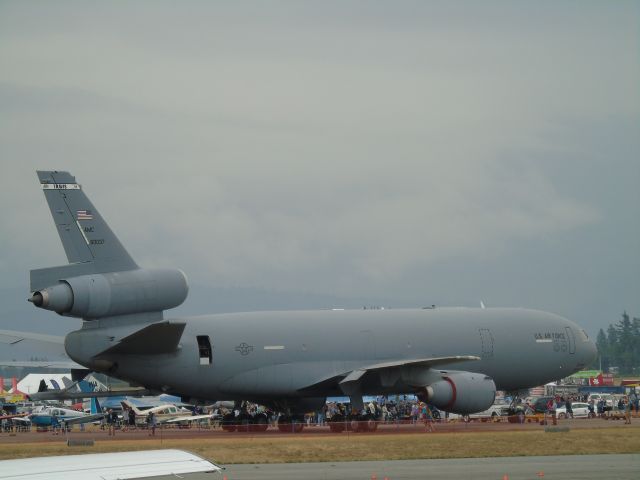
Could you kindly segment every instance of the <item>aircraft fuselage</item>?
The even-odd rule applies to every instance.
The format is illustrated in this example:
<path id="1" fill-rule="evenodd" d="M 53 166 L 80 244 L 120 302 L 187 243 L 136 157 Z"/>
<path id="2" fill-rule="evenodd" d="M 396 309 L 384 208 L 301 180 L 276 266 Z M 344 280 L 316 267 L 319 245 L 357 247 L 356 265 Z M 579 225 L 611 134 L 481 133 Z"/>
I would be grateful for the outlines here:
<path id="1" fill-rule="evenodd" d="M 512 391 L 540 385 L 569 375 L 583 368 L 595 356 L 595 346 L 577 324 L 553 314 L 523 309 L 428 308 L 430 309 L 338 310 L 267 312 L 221 314 L 175 319 L 187 323 L 178 348 L 174 353 L 155 355 L 110 355 L 97 364 L 93 356 L 136 329 L 140 325 L 100 326 L 98 322 L 85 322 L 85 328 L 70 334 L 66 342 L 67 354 L 77 362 L 93 369 L 104 368 L 106 359 L 112 375 L 170 393 L 206 399 L 250 399 L 261 400 L 288 397 L 322 397 L 342 394 L 333 378 L 362 367 L 387 361 L 465 355 L 478 356 L 480 360 L 440 366 L 437 370 L 461 370 L 486 374 L 494 380 L 498 389 Z M 421 378 L 426 369 L 403 367 L 401 376 L 394 379 L 381 379 L 375 372 L 362 379 L 362 394 L 414 393 L 417 385 L 429 381 Z M 207 337 L 211 348 L 210 361 L 199 347 L 198 337 Z"/>

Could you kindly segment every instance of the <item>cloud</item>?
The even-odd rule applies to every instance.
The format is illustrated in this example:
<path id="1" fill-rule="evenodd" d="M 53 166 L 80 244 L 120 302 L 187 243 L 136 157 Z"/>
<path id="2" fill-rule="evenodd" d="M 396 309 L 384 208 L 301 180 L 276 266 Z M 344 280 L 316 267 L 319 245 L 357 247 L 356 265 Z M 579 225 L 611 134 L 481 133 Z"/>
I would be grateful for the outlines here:
<path id="1" fill-rule="evenodd" d="M 406 298 L 405 292 L 418 290 L 431 268 L 480 258 L 487 262 L 511 261 L 519 245 L 558 247 L 553 241 L 611 225 L 609 189 L 592 189 L 599 182 L 615 182 L 616 170 L 639 174 L 632 154 L 637 144 L 632 127 L 640 111 L 637 35 L 631 7 L 592 5 L 578 10 L 570 3 L 530 6 L 496 3 L 444 5 L 423 2 L 385 3 L 315 3 L 225 5 L 194 2 L 179 6 L 139 2 L 134 6 L 5 4 L 0 40 L 1 98 L 5 114 L 0 119 L 4 177 L 11 179 L 0 194 L 4 206 L 2 248 L 12 254 L 0 262 L 4 283 L 26 278 L 28 268 L 65 262 L 33 173 L 36 168 L 71 169 L 140 264 L 183 267 L 199 283 L 362 295 L 373 292 Z M 605 150 L 610 167 L 593 174 L 580 165 L 603 165 L 603 125 L 622 133 Z M 637 222 L 627 226 L 632 235 L 639 233 Z"/>

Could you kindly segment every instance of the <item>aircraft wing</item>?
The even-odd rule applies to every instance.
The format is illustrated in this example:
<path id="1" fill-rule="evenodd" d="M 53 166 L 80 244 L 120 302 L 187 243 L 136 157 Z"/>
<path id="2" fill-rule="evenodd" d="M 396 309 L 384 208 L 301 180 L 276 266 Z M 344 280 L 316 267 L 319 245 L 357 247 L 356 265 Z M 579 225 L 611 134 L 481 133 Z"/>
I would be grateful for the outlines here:
<path id="1" fill-rule="evenodd" d="M 411 359 L 391 360 L 384 362 L 359 367 L 336 376 L 322 379 L 299 390 L 302 391 L 312 391 L 319 387 L 325 387 L 330 384 L 339 386 L 343 392 L 347 391 L 351 385 L 357 384 L 366 373 L 375 372 L 379 373 L 384 383 L 392 384 L 400 375 L 402 369 L 411 367 L 434 368 L 444 365 L 449 365 L 457 363 L 480 360 L 480 357 L 469 355 L 459 355 L 461 356 L 438 357 Z"/>
<path id="2" fill-rule="evenodd" d="M 79 416 L 64 420 L 64 424 L 69 425 L 74 425 L 93 422 L 101 420 L 106 414 L 92 414 L 94 415 Z"/>
<path id="3" fill-rule="evenodd" d="M 33 332 L 26 332 L 7 330 L 0 330 L 0 343 L 4 343 L 13 345 L 24 340 L 32 340 L 49 343 L 64 345 L 64 336 L 59 336 L 35 333 Z"/>
<path id="4" fill-rule="evenodd" d="M 477 356 L 466 355 L 464 356 L 460 356 L 438 357 L 418 359 L 405 359 L 380 363 L 358 369 L 358 370 L 371 371 L 404 367 L 420 366 L 428 368 L 436 367 L 442 365 L 448 365 L 453 363 L 457 363 L 469 361 L 476 361 L 481 359 Z"/>
<path id="5" fill-rule="evenodd" d="M 39 368 L 62 369 L 68 370 L 73 369 L 83 369 L 84 367 L 72 361 L 22 361 L 0 360 L 0 367 L 31 368 Z"/>
<path id="6" fill-rule="evenodd" d="M 142 478 L 161 476 L 179 476 L 183 474 L 216 472 L 220 472 L 223 468 L 196 455 L 181 450 L 170 449 L 94 454 L 72 455 L 29 458 L 0 461 L 0 479 L 10 479 L 15 480 L 27 478 L 33 479 L 92 480 L 108 480 Z"/>
<path id="7" fill-rule="evenodd" d="M 21 424 L 27 425 L 31 423 L 31 421 L 26 415 L 24 416 L 15 416 L 11 418 L 11 421 L 14 422 L 23 423 Z"/>
<path id="8" fill-rule="evenodd" d="M 8 330 L 0 330 L 0 344 L 15 345 L 25 340 L 29 340 L 48 343 L 63 346 L 65 337 L 61 336 L 42 334 L 38 333 Z M 0 367 L 31 368 L 71 369 L 84 369 L 84 367 L 74 362 L 70 361 L 20 361 L 0 360 Z"/>
<path id="9" fill-rule="evenodd" d="M 126 396 L 148 395 L 152 392 L 144 388 L 133 388 L 129 389 L 88 392 L 76 391 L 70 391 L 66 389 L 58 390 L 49 390 L 28 395 L 30 399 L 35 401 L 48 400 L 62 400 L 79 399 L 100 398 Z"/>
<path id="10" fill-rule="evenodd" d="M 19 414 L 13 414 L 0 416 L 0 420 L 11 419 L 16 419 L 21 418 L 27 416 L 27 414 L 26 413 L 23 413 Z"/>

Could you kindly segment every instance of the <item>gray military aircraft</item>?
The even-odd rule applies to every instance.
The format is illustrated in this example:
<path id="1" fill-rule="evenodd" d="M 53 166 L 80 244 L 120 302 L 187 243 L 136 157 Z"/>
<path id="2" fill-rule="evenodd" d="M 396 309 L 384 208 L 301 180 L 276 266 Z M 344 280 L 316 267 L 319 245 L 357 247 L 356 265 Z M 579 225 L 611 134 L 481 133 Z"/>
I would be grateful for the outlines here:
<path id="1" fill-rule="evenodd" d="M 70 173 L 60 171 L 38 171 L 38 177 L 70 264 L 31 271 L 31 299 L 34 306 L 84 320 L 81 328 L 66 335 L 65 348 L 70 358 L 88 369 L 120 378 L 151 389 L 195 399 L 251 400 L 282 412 L 286 422 L 321 406 L 327 396 L 349 395 L 355 409 L 362 409 L 362 395 L 415 394 L 443 410 L 463 414 L 483 411 L 493 404 L 496 389 L 515 392 L 567 376 L 585 367 L 596 355 L 596 347 L 578 324 L 548 312 L 511 308 L 435 308 L 260 312 L 221 314 L 184 318 L 164 318 L 164 311 L 182 304 L 189 293 L 185 274 L 179 270 L 139 268 Z"/>

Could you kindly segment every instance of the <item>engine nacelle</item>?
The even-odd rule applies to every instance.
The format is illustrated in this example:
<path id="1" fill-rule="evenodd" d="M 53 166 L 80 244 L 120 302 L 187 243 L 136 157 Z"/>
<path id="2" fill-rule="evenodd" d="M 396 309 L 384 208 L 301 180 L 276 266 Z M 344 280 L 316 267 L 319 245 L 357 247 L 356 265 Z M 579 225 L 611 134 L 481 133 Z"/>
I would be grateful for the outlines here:
<path id="1" fill-rule="evenodd" d="M 182 271 L 165 269 L 139 269 L 127 271 L 77 276 L 61 280 L 57 284 L 35 292 L 29 300 L 37 307 L 53 311 L 68 316 L 80 317 L 89 320 L 111 316 L 160 311 L 178 306 L 184 302 L 188 293 L 188 287 L 186 277 Z"/>
<path id="2" fill-rule="evenodd" d="M 466 414 L 478 412 L 485 410 L 491 406 L 495 400 L 496 388 L 494 381 L 484 374 L 468 372 L 448 372 L 442 375 L 442 379 L 432 383 L 425 387 L 426 400 L 439 409 L 459 414 Z"/>

